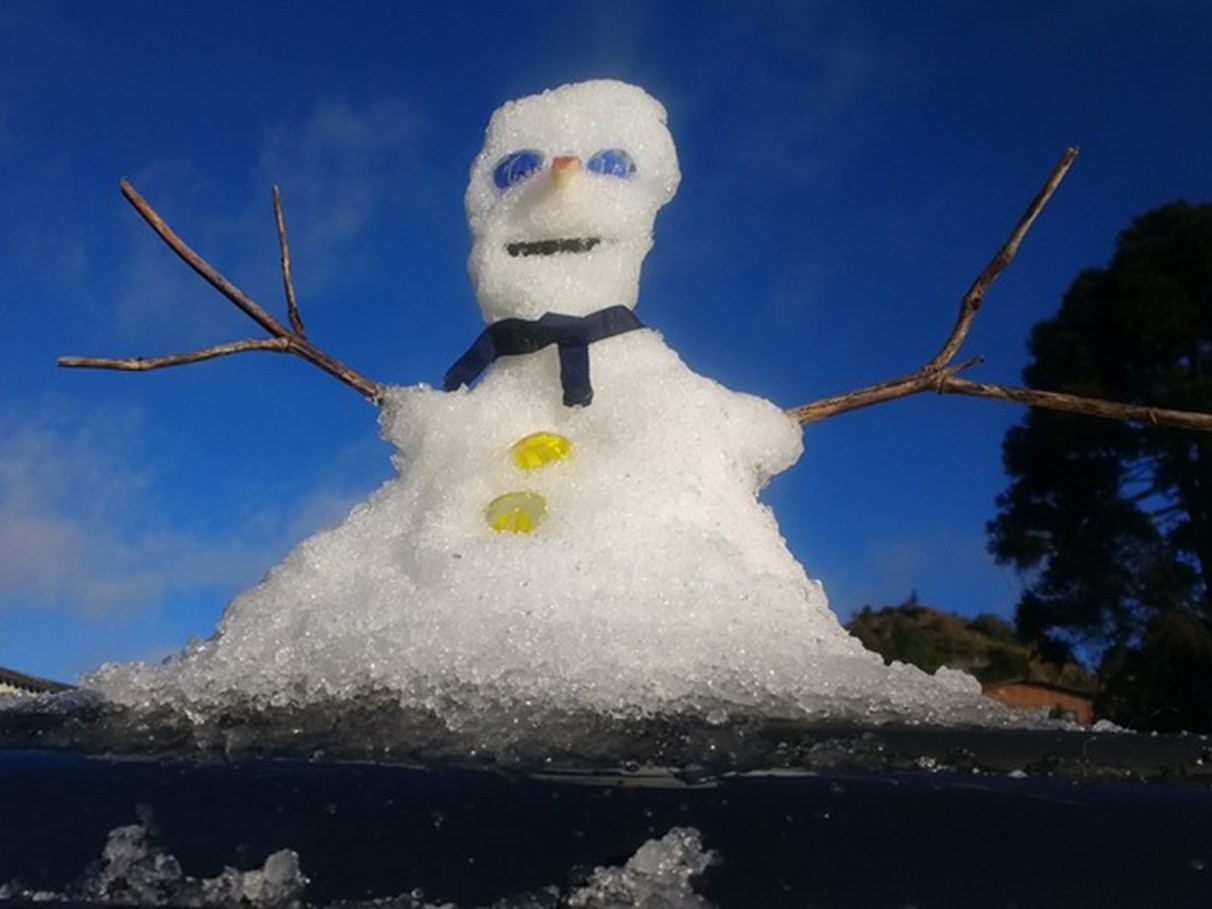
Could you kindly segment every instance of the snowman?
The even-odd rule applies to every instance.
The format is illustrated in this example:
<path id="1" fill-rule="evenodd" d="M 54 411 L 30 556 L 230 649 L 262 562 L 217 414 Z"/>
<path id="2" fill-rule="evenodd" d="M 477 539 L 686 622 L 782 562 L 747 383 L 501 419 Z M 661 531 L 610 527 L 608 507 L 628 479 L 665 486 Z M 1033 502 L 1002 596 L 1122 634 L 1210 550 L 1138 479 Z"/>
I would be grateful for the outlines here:
<path id="1" fill-rule="evenodd" d="M 974 682 L 936 681 L 907 666 L 886 667 L 840 627 L 821 590 L 791 555 L 758 492 L 802 454 L 801 427 L 771 402 L 731 391 L 695 373 L 633 312 L 658 210 L 675 194 L 681 175 L 663 107 L 641 89 L 610 80 L 565 86 L 506 104 L 493 115 L 464 199 L 472 238 L 469 272 L 487 327 L 448 372 L 443 390 L 421 385 L 387 391 L 382 432 L 396 447 L 397 475 L 339 525 L 304 542 L 262 582 L 230 603 L 214 636 L 161 665 L 105 666 L 91 682 L 117 701 L 176 700 L 194 710 L 230 702 L 286 705 L 388 692 L 403 708 L 434 714 L 452 728 L 475 728 L 524 716 L 590 712 L 612 716 L 774 714 L 800 716 L 894 716 L 905 702 L 972 702 Z"/>

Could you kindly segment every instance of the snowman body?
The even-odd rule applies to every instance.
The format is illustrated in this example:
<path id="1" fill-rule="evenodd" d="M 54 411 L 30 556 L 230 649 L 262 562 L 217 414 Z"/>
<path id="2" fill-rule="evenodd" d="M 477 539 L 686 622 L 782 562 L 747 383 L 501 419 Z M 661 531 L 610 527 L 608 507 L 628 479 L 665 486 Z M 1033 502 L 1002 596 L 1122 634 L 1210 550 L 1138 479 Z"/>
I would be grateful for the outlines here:
<path id="1" fill-rule="evenodd" d="M 401 691 L 406 700 L 450 702 L 474 687 L 478 697 L 496 703 L 542 700 L 551 708 L 625 712 L 640 703 L 665 709 L 706 708 L 757 702 L 799 690 L 814 677 L 804 662 L 842 655 L 864 664 L 876 661 L 839 627 L 818 584 L 810 579 L 785 547 L 772 514 L 755 496 L 767 480 L 800 456 L 800 428 L 769 401 L 731 391 L 689 370 L 655 332 L 640 330 L 593 345 L 593 406 L 573 409 L 561 404 L 553 352 L 498 362 L 475 388 L 449 394 L 425 387 L 394 389 L 383 411 L 384 434 L 396 444 L 399 474 L 339 526 L 307 540 L 263 582 L 231 604 L 215 638 L 198 646 L 181 668 L 188 687 L 201 694 L 221 684 L 244 691 L 332 694 L 370 688 Z M 547 516 L 531 534 L 497 533 L 485 518 L 488 504 L 517 491 L 542 497 Z M 517 441 L 537 431 L 558 435 L 571 443 L 570 457 L 527 471 L 511 455 Z"/>

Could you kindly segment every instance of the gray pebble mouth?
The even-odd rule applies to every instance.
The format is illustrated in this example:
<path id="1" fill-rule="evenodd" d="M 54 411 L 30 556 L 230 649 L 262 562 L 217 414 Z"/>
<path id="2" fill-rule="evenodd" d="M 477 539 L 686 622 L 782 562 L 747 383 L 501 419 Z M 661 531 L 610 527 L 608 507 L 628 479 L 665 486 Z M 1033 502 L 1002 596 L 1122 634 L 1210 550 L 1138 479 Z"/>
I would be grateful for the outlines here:
<path id="1" fill-rule="evenodd" d="M 516 242 L 507 244 L 505 249 L 512 257 L 546 256 L 564 253 L 576 253 L 590 251 L 601 243 L 601 237 L 588 237 Z"/>

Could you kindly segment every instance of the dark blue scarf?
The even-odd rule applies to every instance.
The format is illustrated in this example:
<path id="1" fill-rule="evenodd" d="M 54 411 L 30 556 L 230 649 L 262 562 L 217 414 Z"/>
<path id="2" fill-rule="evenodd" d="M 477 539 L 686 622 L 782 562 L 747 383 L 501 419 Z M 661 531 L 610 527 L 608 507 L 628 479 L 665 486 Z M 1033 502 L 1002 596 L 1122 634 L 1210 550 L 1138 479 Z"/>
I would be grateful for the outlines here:
<path id="1" fill-rule="evenodd" d="M 588 344 L 644 327 L 628 306 L 618 305 L 597 311 L 582 317 L 549 312 L 537 320 L 505 319 L 489 325 L 480 335 L 472 346 L 445 374 L 443 386 L 445 391 L 452 391 L 474 382 L 497 357 L 533 353 L 552 344 L 558 345 L 563 402 L 567 406 L 588 406 L 594 397 L 590 379 Z"/>

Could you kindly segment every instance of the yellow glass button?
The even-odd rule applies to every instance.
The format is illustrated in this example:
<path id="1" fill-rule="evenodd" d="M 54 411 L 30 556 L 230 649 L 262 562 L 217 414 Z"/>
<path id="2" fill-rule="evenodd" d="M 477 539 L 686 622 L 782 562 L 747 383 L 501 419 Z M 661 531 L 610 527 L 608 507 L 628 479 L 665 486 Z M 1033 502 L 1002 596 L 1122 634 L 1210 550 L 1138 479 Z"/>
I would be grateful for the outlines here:
<path id="1" fill-rule="evenodd" d="M 546 502 L 543 496 L 532 492 L 522 491 L 508 493 L 493 500 L 485 509 L 485 518 L 493 531 L 500 533 L 531 534 L 546 517 Z"/>
<path id="2" fill-rule="evenodd" d="M 573 448 L 572 443 L 566 438 L 557 434 L 545 432 L 538 432 L 527 436 L 515 443 L 510 450 L 516 466 L 525 471 L 535 470 L 548 464 L 568 459 L 571 455 Z"/>

